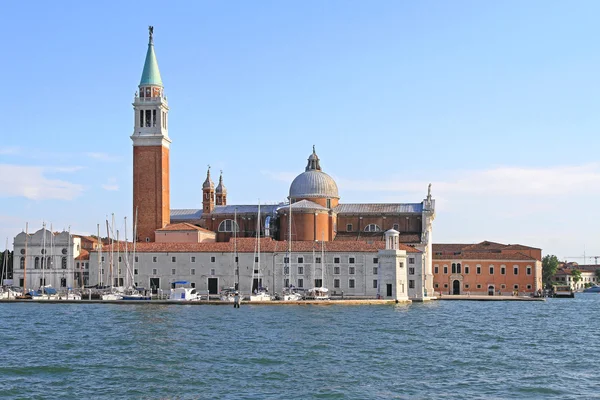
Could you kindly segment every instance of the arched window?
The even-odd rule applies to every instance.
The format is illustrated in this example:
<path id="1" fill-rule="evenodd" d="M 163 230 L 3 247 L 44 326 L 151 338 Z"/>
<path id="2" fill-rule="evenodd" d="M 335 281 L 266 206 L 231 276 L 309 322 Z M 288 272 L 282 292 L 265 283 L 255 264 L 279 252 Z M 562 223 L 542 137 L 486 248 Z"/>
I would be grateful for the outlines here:
<path id="1" fill-rule="evenodd" d="M 66 257 L 62 257 L 61 264 L 61 268 L 63 269 L 67 269 L 67 259 Z"/>
<path id="2" fill-rule="evenodd" d="M 34 263 L 34 269 L 39 269 L 39 264 L 40 260 L 39 257 L 36 257 Z"/>
<path id="3" fill-rule="evenodd" d="M 220 232 L 239 232 L 239 226 L 234 220 L 228 219 L 223 221 L 219 224 L 218 231 Z"/>
<path id="4" fill-rule="evenodd" d="M 456 267 L 456 263 L 452 263 L 452 272 L 453 274 L 457 273 Z"/>
<path id="5" fill-rule="evenodd" d="M 457 273 L 460 274 L 462 273 L 461 268 L 461 263 L 457 263 L 456 265 L 457 269 Z"/>
<path id="6" fill-rule="evenodd" d="M 381 230 L 381 229 L 378 225 L 374 224 L 370 224 L 366 226 L 364 230 L 366 232 L 380 232 Z"/>
<path id="7" fill-rule="evenodd" d="M 52 259 L 51 257 L 47 257 L 47 262 L 46 264 L 47 268 L 53 268 L 53 264 Z"/>

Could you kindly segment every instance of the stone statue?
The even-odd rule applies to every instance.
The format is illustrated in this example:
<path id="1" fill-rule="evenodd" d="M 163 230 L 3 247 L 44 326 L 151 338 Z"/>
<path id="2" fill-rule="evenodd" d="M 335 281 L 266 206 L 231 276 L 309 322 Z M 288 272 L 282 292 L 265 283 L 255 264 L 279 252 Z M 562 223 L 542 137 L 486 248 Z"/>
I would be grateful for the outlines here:
<path id="1" fill-rule="evenodd" d="M 149 33 L 149 37 L 151 44 L 153 41 L 153 26 L 149 26 L 148 29 Z"/>
<path id="2" fill-rule="evenodd" d="M 135 98 L 139 97 L 138 96 L 138 92 L 136 90 L 135 94 Z"/>
<path id="3" fill-rule="evenodd" d="M 429 182 L 428 189 L 428 193 L 427 197 L 430 198 L 431 198 L 431 188 L 432 184 L 430 183 Z"/>

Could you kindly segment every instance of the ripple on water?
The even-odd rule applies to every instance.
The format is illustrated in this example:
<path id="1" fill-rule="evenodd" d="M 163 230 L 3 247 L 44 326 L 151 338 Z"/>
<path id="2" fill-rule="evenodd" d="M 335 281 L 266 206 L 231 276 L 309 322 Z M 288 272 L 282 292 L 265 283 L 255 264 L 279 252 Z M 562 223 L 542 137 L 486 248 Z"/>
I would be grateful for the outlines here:
<path id="1" fill-rule="evenodd" d="M 596 375 L 587 355 L 600 351 L 600 336 L 593 328 L 600 305 L 600 296 L 580 297 L 573 300 L 532 303 L 442 302 L 398 306 L 312 307 L 247 306 L 242 308 L 197 306 L 0 304 L 0 383 L 1 397 L 9 399 L 44 397 L 67 399 L 95 398 L 184 399 L 210 398 L 239 399 L 321 398 L 330 399 L 416 399 L 432 397 L 463 398 L 596 398 Z"/>

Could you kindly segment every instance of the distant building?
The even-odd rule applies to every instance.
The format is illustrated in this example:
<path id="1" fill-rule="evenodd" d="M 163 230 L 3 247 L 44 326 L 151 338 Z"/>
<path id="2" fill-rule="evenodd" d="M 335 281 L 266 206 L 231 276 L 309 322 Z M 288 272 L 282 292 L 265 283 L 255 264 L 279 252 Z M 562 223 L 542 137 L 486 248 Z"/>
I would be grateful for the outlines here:
<path id="1" fill-rule="evenodd" d="M 552 279 L 553 282 L 558 284 L 570 286 L 572 290 L 576 291 L 581 290 L 589 286 L 595 285 L 600 282 L 596 274 L 596 270 L 600 269 L 600 265 L 580 265 L 575 262 L 571 262 L 569 263 L 561 263 L 560 266 Z M 581 280 L 576 283 L 574 280 L 572 275 L 574 270 L 578 270 L 581 271 Z"/>
<path id="2" fill-rule="evenodd" d="M 444 294 L 487 294 L 492 295 L 500 293 L 506 295 L 510 294 L 516 291 L 522 294 L 535 292 L 542 288 L 542 274 L 541 249 L 520 245 L 507 245 L 485 241 L 477 244 L 433 244 L 433 264 L 434 286 L 435 291 Z"/>

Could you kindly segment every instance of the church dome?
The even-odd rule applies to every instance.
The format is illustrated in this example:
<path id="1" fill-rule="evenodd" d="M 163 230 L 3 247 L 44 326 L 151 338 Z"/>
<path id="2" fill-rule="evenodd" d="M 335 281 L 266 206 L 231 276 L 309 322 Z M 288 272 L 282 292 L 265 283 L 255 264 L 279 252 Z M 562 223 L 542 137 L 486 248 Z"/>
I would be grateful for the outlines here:
<path id="1" fill-rule="evenodd" d="M 306 170 L 295 178 L 290 187 L 289 195 L 290 199 L 309 198 L 335 198 L 339 199 L 337 183 L 327 174 L 322 172 L 318 158 L 313 145 L 313 153 L 309 156 Z"/>

